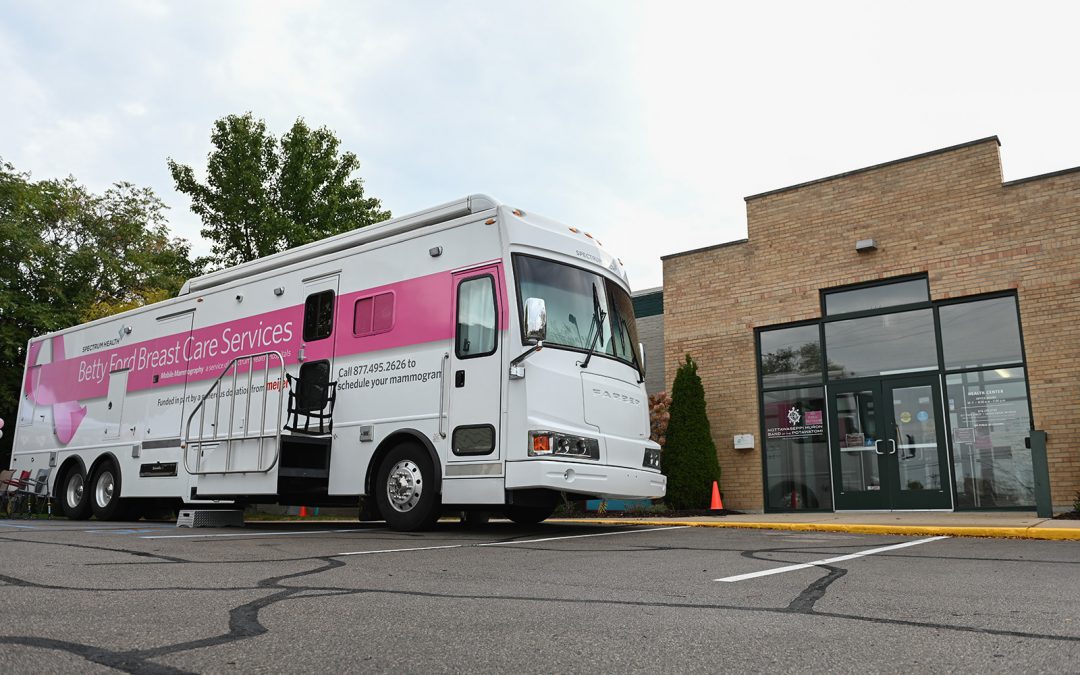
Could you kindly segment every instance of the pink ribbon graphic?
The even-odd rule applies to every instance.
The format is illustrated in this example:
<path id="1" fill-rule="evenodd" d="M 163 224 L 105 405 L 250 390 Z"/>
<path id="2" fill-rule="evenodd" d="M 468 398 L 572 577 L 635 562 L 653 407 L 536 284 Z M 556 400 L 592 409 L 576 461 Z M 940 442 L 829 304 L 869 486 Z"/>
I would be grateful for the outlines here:
<path id="1" fill-rule="evenodd" d="M 68 444 L 74 436 L 87 413 L 87 408 L 76 401 L 55 401 L 56 394 L 42 396 L 38 391 L 40 383 L 34 381 L 33 376 L 43 342 L 39 341 L 31 344 L 29 349 L 28 362 L 29 367 L 24 377 L 24 392 L 28 398 L 36 403 L 47 404 L 51 398 L 55 434 L 62 445 Z M 52 337 L 52 362 L 56 363 L 65 359 L 64 339 L 62 335 Z"/>

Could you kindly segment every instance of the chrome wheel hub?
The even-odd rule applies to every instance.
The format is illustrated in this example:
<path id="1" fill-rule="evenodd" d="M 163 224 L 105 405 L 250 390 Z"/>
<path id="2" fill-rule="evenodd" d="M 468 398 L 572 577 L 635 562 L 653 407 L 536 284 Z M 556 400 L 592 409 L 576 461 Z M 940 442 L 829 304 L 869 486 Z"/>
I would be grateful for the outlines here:
<path id="1" fill-rule="evenodd" d="M 413 509 L 421 498 L 423 487 L 423 480 L 421 471 L 418 465 L 410 460 L 403 460 L 396 463 L 389 472 L 386 489 L 390 505 L 398 512 L 407 512 Z"/>
<path id="2" fill-rule="evenodd" d="M 111 471 L 106 471 L 100 476 L 95 485 L 94 493 L 97 506 L 103 508 L 110 504 L 114 496 L 115 482 L 114 477 Z"/>
<path id="3" fill-rule="evenodd" d="M 65 490 L 66 502 L 69 507 L 73 509 L 77 507 L 82 501 L 85 487 L 83 475 L 75 473 L 68 479 Z"/>

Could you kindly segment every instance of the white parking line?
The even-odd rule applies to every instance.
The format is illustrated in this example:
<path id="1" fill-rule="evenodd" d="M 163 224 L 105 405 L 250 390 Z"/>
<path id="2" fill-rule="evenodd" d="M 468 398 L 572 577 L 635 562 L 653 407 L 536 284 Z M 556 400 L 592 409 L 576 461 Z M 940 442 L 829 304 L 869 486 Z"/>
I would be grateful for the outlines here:
<path id="1" fill-rule="evenodd" d="M 348 529 L 305 531 L 295 531 L 289 532 L 285 531 L 265 532 L 239 533 L 201 534 L 167 535 L 163 535 L 141 536 L 142 539 L 157 539 L 190 538 L 229 537 L 281 536 L 301 535 L 327 533 L 343 533 L 369 531 L 366 527 L 363 529 Z"/>
<path id="2" fill-rule="evenodd" d="M 668 526 L 655 528 L 572 535 L 526 540 L 517 540 L 496 542 L 478 543 L 391 549 L 362 551 L 339 553 L 340 556 L 366 555 L 374 554 L 392 553 L 477 547 L 508 546 L 570 539 L 649 532 L 668 530 L 683 529 L 688 526 Z"/>
<path id="3" fill-rule="evenodd" d="M 840 562 L 884 552 L 913 546 L 949 538 L 945 536 L 937 536 L 868 550 L 846 555 L 776 568 L 722 578 L 714 580 L 721 582 L 736 582 L 766 576 L 804 569 L 816 566 Z"/>
<path id="4" fill-rule="evenodd" d="M 689 526 L 665 526 L 653 528 L 619 531 L 573 535 L 527 540 L 482 543 L 476 545 L 481 547 L 496 546 L 505 546 L 532 543 L 536 543 L 568 539 L 617 535 L 624 534 L 651 532 L 665 530 L 671 530 L 684 529 Z"/>
<path id="5" fill-rule="evenodd" d="M 448 545 L 421 547 L 373 550 L 340 553 L 335 555 L 342 556 L 349 556 L 375 554 L 435 550 L 463 548 L 472 544 L 456 544 L 454 545 Z"/>

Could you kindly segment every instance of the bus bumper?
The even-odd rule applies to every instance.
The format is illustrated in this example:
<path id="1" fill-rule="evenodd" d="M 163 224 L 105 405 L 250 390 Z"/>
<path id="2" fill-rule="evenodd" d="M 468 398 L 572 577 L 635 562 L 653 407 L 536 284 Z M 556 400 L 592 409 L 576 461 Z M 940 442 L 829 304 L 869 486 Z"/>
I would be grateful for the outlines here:
<path id="1" fill-rule="evenodd" d="M 510 462 L 506 464 L 506 489 L 544 488 L 610 499 L 633 499 L 662 498 L 666 492 L 667 477 L 660 473 L 638 469 L 574 462 L 536 459 Z"/>

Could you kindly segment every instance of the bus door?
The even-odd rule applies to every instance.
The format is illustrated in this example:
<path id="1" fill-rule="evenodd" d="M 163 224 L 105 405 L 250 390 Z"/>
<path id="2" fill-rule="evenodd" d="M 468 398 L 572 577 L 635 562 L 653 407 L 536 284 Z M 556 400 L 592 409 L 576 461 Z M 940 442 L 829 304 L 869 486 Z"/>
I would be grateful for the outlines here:
<path id="1" fill-rule="evenodd" d="M 298 414 L 290 417 L 287 428 L 294 432 L 315 435 L 330 435 L 333 407 L 336 400 L 336 393 L 332 387 L 334 368 L 337 296 L 340 273 L 335 272 L 304 280 L 304 293 L 305 297 L 301 341 L 297 358 L 299 363 L 294 402 L 295 410 Z"/>
<path id="2" fill-rule="evenodd" d="M 453 274 L 454 337 L 450 356 L 449 381 L 442 384 L 449 389 L 448 424 L 450 447 L 448 463 L 500 459 L 499 444 L 502 370 L 499 349 L 499 317 L 503 315 L 506 300 L 502 295 L 503 284 L 499 283 L 501 267 L 492 265 Z"/>
<path id="3" fill-rule="evenodd" d="M 185 345 L 177 352 L 177 361 L 150 372 L 149 390 L 141 396 L 133 397 L 126 402 L 123 415 L 125 428 L 144 426 L 140 433 L 144 439 L 144 447 L 176 447 L 184 434 L 187 416 L 195 405 L 187 400 L 187 394 L 196 392 L 200 395 L 205 392 L 212 380 L 206 381 L 201 387 L 193 384 L 189 393 L 188 387 L 190 362 L 188 350 Z M 157 317 L 157 333 L 172 337 L 183 346 L 192 333 L 195 310 L 186 311 Z"/>

